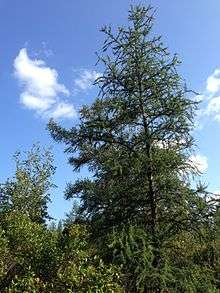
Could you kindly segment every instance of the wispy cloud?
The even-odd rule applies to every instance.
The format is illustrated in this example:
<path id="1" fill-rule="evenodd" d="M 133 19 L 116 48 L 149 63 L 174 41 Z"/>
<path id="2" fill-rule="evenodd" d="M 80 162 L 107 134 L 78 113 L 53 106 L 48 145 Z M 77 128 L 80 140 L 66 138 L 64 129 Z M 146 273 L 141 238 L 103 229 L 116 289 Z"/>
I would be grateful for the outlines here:
<path id="1" fill-rule="evenodd" d="M 52 115 L 53 113 L 53 118 L 61 118 L 63 117 L 67 118 L 71 118 L 76 115 L 75 110 L 73 106 L 73 105 L 63 102 L 59 102 L 61 103 L 58 103 L 54 109 Z"/>
<path id="2" fill-rule="evenodd" d="M 214 70 L 214 71 L 206 80 L 206 87 L 201 95 L 195 96 L 195 100 L 202 102 L 199 110 L 197 114 L 197 130 L 199 130 L 203 129 L 204 125 L 208 123 L 210 120 L 220 122 L 220 69 L 218 68 Z"/>
<path id="3" fill-rule="evenodd" d="M 28 55 L 26 48 L 22 48 L 19 53 L 15 59 L 14 62 L 15 75 L 20 83 L 23 90 L 20 96 L 20 101 L 26 108 L 34 110 L 40 115 L 43 116 L 59 118 L 71 118 L 77 115 L 73 105 L 60 99 L 60 96 L 69 96 L 69 90 L 62 84 L 58 83 L 58 74 L 56 70 L 46 66 L 45 62 L 41 60 L 37 59 L 31 59 Z"/>
<path id="4" fill-rule="evenodd" d="M 220 88 L 220 69 L 216 69 L 213 73 L 213 74 L 208 77 L 207 80 L 206 89 L 208 92 L 209 93 L 214 95 L 215 94 L 219 92 Z"/>
<path id="5" fill-rule="evenodd" d="M 204 111 L 204 114 L 217 121 L 220 122 L 220 95 L 219 97 L 220 91 L 220 69 L 215 69 L 213 73 L 207 79 L 206 92 L 207 90 L 207 102 L 206 107 Z"/>
<path id="6" fill-rule="evenodd" d="M 101 75 L 100 73 L 94 70 L 93 70 L 84 69 L 80 71 L 79 75 L 74 81 L 74 90 L 77 92 L 82 91 L 86 91 L 90 89 L 91 89 L 96 79 L 100 77 Z"/>
<path id="7" fill-rule="evenodd" d="M 189 158 L 190 164 L 194 167 L 201 173 L 203 173 L 207 171 L 208 167 L 208 158 L 205 156 L 200 154 L 197 154 L 193 155 Z"/>
<path id="8" fill-rule="evenodd" d="M 208 102 L 207 109 L 207 114 L 211 114 L 220 113 L 220 96 L 216 96 L 218 97 L 214 97 Z"/>

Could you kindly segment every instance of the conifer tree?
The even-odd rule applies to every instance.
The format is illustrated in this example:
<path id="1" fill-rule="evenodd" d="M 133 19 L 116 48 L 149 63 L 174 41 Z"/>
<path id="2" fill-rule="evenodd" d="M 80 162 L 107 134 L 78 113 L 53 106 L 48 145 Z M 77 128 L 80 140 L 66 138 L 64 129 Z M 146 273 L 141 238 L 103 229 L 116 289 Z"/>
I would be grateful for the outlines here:
<path id="1" fill-rule="evenodd" d="M 100 88 L 99 96 L 91 106 L 83 106 L 80 112 L 80 121 L 78 125 L 68 130 L 51 120 L 49 124 L 49 129 L 54 139 L 67 145 L 66 151 L 70 154 L 70 164 L 77 170 L 86 165 L 94 175 L 92 179 L 80 179 L 73 184 L 69 184 L 65 194 L 67 199 L 75 197 L 80 198 L 81 206 L 78 210 L 79 217 L 84 216 L 92 225 L 96 237 L 129 224 L 136 225 L 143 228 L 150 240 L 153 255 L 152 262 L 153 268 L 157 268 L 161 263 L 160 249 L 169 240 L 182 233 L 192 233 L 199 236 L 211 223 L 213 210 L 207 203 L 205 199 L 207 194 L 202 184 L 195 188 L 191 186 L 192 175 L 198 175 L 196 168 L 190 161 L 194 143 L 191 133 L 194 125 L 193 121 L 197 104 L 190 96 L 192 92 L 188 90 L 177 70 L 180 62 L 176 54 L 172 57 L 162 42 L 160 36 L 154 36 L 152 30 L 154 19 L 154 12 L 151 7 L 135 6 L 129 12 L 129 28 L 119 27 L 115 33 L 110 26 L 102 29 L 106 37 L 102 52 L 99 56 L 99 60 L 104 66 L 103 74 L 94 83 Z M 152 292 L 157 292 L 158 287 L 154 287 Z"/>

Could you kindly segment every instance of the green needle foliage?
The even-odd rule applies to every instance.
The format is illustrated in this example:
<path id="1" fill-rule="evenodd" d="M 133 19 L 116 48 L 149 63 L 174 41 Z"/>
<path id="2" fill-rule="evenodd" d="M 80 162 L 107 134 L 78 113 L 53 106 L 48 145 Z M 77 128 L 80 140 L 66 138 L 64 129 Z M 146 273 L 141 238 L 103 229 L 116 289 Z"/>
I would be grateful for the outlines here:
<path id="1" fill-rule="evenodd" d="M 126 237 L 134 240 L 131 248 L 122 240 L 120 254 L 124 251 L 123 261 L 125 274 L 127 273 L 130 279 L 128 286 L 132 292 L 161 292 L 161 290 L 176 290 L 181 293 L 187 290 L 200 290 L 197 285 L 198 277 L 190 266 L 191 255 L 184 265 L 178 263 L 168 252 L 170 246 L 181 237 L 190 237 L 199 246 L 207 236 L 206 231 L 212 231 L 214 207 L 208 204 L 206 199 L 208 194 L 200 183 L 195 189 L 191 183 L 193 175 L 199 175 L 189 158 L 193 150 L 192 130 L 194 125 L 193 120 L 198 105 L 190 96 L 190 92 L 177 71 L 179 63 L 177 56 L 171 56 L 159 37 L 153 35 L 152 30 L 154 19 L 154 12 L 151 7 L 135 6 L 129 11 L 129 28 L 119 27 L 115 33 L 109 26 L 102 29 L 106 37 L 99 60 L 104 66 L 104 72 L 95 82 L 100 91 L 99 96 L 91 106 L 85 106 L 81 109 L 80 123 L 68 131 L 52 121 L 49 124 L 49 129 L 54 139 L 67 145 L 66 151 L 71 154 L 70 163 L 76 171 L 85 166 L 94 174 L 93 179 L 83 179 L 69 185 L 66 192 L 66 199 L 77 197 L 81 204 L 77 215 L 92 225 L 94 238 L 105 243 L 104 236 L 112 233 L 112 231 L 127 231 Z M 187 267 L 189 277 L 183 281 L 189 288 L 176 284 L 177 280 Z M 137 230 L 142 229 L 142 238 L 135 241 Z M 196 278 L 190 286 L 189 278 Z M 129 225 L 138 227 L 130 230 Z"/>
<path id="2" fill-rule="evenodd" d="M 86 164 L 94 174 L 94 180 L 80 180 L 68 188 L 66 197 L 70 198 L 78 195 L 82 202 L 81 212 L 85 212 L 89 220 L 99 223 L 103 229 L 108 229 L 129 221 L 133 220 L 143 224 L 153 237 L 157 237 L 161 222 L 167 221 L 166 231 L 170 229 L 170 233 L 185 221 L 189 226 L 188 211 L 197 201 L 187 182 L 183 179 L 183 175 L 190 172 L 189 155 L 193 140 L 190 132 L 193 126 L 193 114 L 197 104 L 187 97 L 187 91 L 176 69 L 179 62 L 176 56 L 172 58 L 162 43 L 160 37 L 155 37 L 151 34 L 153 19 L 151 8 L 135 7 L 130 10 L 129 19 L 131 25 L 127 28 L 120 27 L 114 35 L 110 27 L 103 28 L 106 38 L 103 49 L 105 55 L 98 58 L 104 63 L 104 73 L 96 82 L 100 89 L 100 95 L 91 106 L 86 106 L 81 109 L 80 125 L 66 131 L 51 120 L 49 126 L 52 136 L 58 141 L 64 141 L 68 146 L 67 151 L 77 155 L 70 158 L 70 162 L 77 171 Z M 171 223 L 170 217 L 176 218 L 177 224 Z"/>

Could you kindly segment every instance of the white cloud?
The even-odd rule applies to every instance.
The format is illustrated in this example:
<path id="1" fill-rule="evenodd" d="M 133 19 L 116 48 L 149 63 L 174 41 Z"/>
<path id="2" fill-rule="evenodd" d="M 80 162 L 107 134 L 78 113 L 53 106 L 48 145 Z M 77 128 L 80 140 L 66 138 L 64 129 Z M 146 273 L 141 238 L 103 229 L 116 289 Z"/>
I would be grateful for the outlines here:
<path id="1" fill-rule="evenodd" d="M 215 120 L 216 120 L 220 121 L 219 119 L 220 115 L 220 96 L 216 96 L 218 97 L 213 97 L 208 103 L 206 110 L 206 114 L 209 115 L 213 115 Z"/>
<path id="2" fill-rule="evenodd" d="M 201 94 L 197 95 L 192 99 L 196 102 L 201 102 L 207 98 L 205 95 L 199 95 Z"/>
<path id="3" fill-rule="evenodd" d="M 36 110 L 41 112 L 46 111 L 49 107 L 50 109 L 51 105 L 55 103 L 56 102 L 52 99 L 46 98 L 42 99 L 44 98 L 38 96 L 34 96 L 30 94 L 27 92 L 23 92 L 20 96 L 20 100 L 23 105 L 29 109 Z"/>
<path id="4" fill-rule="evenodd" d="M 220 114 L 216 114 L 218 115 L 215 115 L 214 119 L 218 122 L 220 123 Z"/>
<path id="5" fill-rule="evenodd" d="M 23 91 L 20 96 L 20 101 L 26 108 L 34 110 L 39 114 L 43 116 L 46 114 L 50 118 L 55 112 L 57 117 L 62 118 L 60 117 L 66 118 L 73 117 L 76 113 L 73 106 L 69 104 L 65 103 L 61 101 L 59 96 L 62 95 L 69 96 L 69 90 L 62 84 L 58 83 L 58 74 L 56 70 L 46 66 L 45 62 L 41 60 L 35 59 L 34 60 L 29 57 L 25 48 L 22 48 L 14 61 L 15 75 L 21 84 Z"/>
<path id="6" fill-rule="evenodd" d="M 206 170 L 207 172 L 208 166 L 208 158 L 206 156 L 198 154 L 196 154 L 191 156 L 190 155 L 189 161 L 192 166 L 196 168 L 199 172 L 204 173 Z"/>
<path id="7" fill-rule="evenodd" d="M 81 71 L 79 77 L 74 80 L 74 84 L 76 92 L 77 91 L 86 91 L 92 87 L 95 80 L 101 76 L 102 75 L 98 72 L 94 70 L 93 71 L 86 69 Z"/>
<path id="8" fill-rule="evenodd" d="M 207 78 L 207 82 L 206 87 L 207 91 L 212 94 L 217 94 L 215 93 L 219 92 L 220 88 L 220 69 L 216 69 L 212 75 Z"/>
<path id="9" fill-rule="evenodd" d="M 63 102 L 59 102 L 61 103 L 57 104 L 56 108 L 51 112 L 51 116 L 56 119 L 57 118 L 65 117 L 68 118 L 72 118 L 76 116 L 77 116 L 77 114 L 74 108 L 71 104 Z"/>
<path id="10" fill-rule="evenodd" d="M 217 190 L 215 190 L 212 195 L 211 198 L 211 199 L 216 201 L 220 203 L 220 193 L 219 189 Z"/>
<path id="11" fill-rule="evenodd" d="M 207 112 L 210 113 L 218 113 L 220 110 L 220 96 L 219 96 L 212 98 L 209 102 L 207 108 Z"/>
<path id="12" fill-rule="evenodd" d="M 210 119 L 214 119 L 215 121 L 220 122 L 220 68 L 218 68 L 214 70 L 214 72 L 207 78 L 206 83 L 206 89 L 201 95 L 197 95 L 195 98 L 196 102 L 197 100 L 202 102 L 201 107 L 197 112 L 196 129 L 199 130 L 203 129 L 203 126 L 208 123 Z"/>

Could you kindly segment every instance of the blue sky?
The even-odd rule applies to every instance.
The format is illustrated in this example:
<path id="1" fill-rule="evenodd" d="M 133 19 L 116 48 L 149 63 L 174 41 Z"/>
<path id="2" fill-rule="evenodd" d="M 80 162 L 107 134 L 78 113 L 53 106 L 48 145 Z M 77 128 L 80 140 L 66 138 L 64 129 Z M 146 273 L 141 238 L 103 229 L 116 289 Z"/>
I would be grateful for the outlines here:
<path id="1" fill-rule="evenodd" d="M 69 127 L 77 122 L 77 113 L 80 105 L 92 102 L 96 95 L 96 89 L 90 84 L 102 69 L 95 67 L 96 59 L 95 52 L 99 50 L 103 40 L 103 35 L 98 31 L 104 24 L 121 25 L 127 23 L 127 11 L 130 4 L 138 3 L 141 1 L 115 0 L 108 1 L 98 0 L 86 0 L 78 1 L 62 0 L 18 0 L 0 0 L 0 125 L 1 140 L 0 147 L 0 157 L 1 165 L 0 180 L 2 181 L 13 174 L 13 166 L 11 158 L 16 150 L 28 150 L 34 142 L 39 142 L 44 146 L 53 146 L 57 170 L 54 180 L 58 186 L 52 198 L 53 202 L 50 207 L 51 214 L 57 218 L 62 218 L 71 205 L 63 200 L 63 191 L 67 182 L 85 174 L 73 174 L 71 168 L 67 163 L 67 158 L 63 153 L 64 146 L 55 144 L 46 130 L 48 116 L 60 120 L 63 125 Z M 201 94 L 198 98 L 202 101 L 198 117 L 198 124 L 194 134 L 197 140 L 198 148 L 193 159 L 204 173 L 203 177 L 211 191 L 220 191 L 220 158 L 219 154 L 220 134 L 220 42 L 219 34 L 220 26 L 220 0 L 193 0 L 175 1 L 154 0 L 141 3 L 151 4 L 157 8 L 157 14 L 154 32 L 162 35 L 165 43 L 173 53 L 178 53 L 182 61 L 180 72 L 186 80 L 189 86 Z"/>

